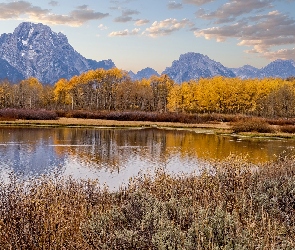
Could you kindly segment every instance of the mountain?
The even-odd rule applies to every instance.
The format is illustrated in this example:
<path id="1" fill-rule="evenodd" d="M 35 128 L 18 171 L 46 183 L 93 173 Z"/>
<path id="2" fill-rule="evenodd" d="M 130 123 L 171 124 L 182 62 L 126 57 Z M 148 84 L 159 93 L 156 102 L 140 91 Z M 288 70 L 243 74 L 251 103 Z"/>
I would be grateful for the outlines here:
<path id="1" fill-rule="evenodd" d="M 295 62 L 292 60 L 283 60 L 279 59 L 272 62 L 265 67 L 260 70 L 259 73 L 259 77 L 261 78 L 268 77 L 272 77 L 287 78 L 293 76 L 295 76 Z"/>
<path id="2" fill-rule="evenodd" d="M 241 78 L 243 79 L 254 78 L 258 78 L 260 74 L 260 70 L 254 67 L 249 65 L 245 65 L 245 66 L 238 68 L 230 68 L 230 69 L 236 76 Z"/>
<path id="3" fill-rule="evenodd" d="M 293 76 L 295 76 L 295 62 L 292 60 L 283 60 L 279 59 L 272 62 L 266 66 L 260 69 L 247 65 L 244 66 L 240 68 L 232 68 L 231 70 L 235 73 L 237 77 L 239 77 L 243 79 L 256 78 L 268 78 L 272 77 L 277 78 L 287 78 Z"/>
<path id="4" fill-rule="evenodd" d="M 235 77 L 235 74 L 229 69 L 225 67 L 220 63 L 210 59 L 210 58 L 199 53 L 190 52 L 180 56 L 178 60 L 173 61 L 172 66 L 165 69 L 162 74 L 166 74 L 176 82 L 179 83 L 193 79 L 206 78 L 212 77 L 218 75 L 228 77 Z"/>
<path id="5" fill-rule="evenodd" d="M 89 65 L 90 69 L 95 69 L 102 68 L 106 70 L 116 67 L 114 63 L 111 59 L 99 61 L 99 62 L 96 61 L 91 59 L 87 59 L 88 67 Z"/>
<path id="6" fill-rule="evenodd" d="M 104 68 L 110 68 L 115 66 L 113 62 L 109 60 L 98 62 L 85 58 L 80 54 L 70 45 L 66 36 L 61 33 L 55 33 L 48 26 L 41 24 L 36 24 L 25 22 L 19 25 L 13 33 L 0 35 L 0 58 L 6 61 L 20 73 L 24 78 L 35 77 L 42 83 L 53 83 L 62 78 L 68 79 L 75 75 L 79 75 L 83 72 L 101 67 Z"/>
<path id="7" fill-rule="evenodd" d="M 159 76 L 158 72 L 153 69 L 149 67 L 146 68 L 141 70 L 136 73 L 136 74 L 131 71 L 128 72 L 130 77 L 131 77 L 132 80 L 140 80 L 144 78 L 148 78 L 147 79 L 154 75 L 157 76 Z"/>
<path id="8" fill-rule="evenodd" d="M 24 77 L 16 68 L 15 68 L 9 64 L 6 60 L 0 59 L 0 79 L 6 79 L 10 81 L 11 82 L 15 83 L 25 78 Z"/>

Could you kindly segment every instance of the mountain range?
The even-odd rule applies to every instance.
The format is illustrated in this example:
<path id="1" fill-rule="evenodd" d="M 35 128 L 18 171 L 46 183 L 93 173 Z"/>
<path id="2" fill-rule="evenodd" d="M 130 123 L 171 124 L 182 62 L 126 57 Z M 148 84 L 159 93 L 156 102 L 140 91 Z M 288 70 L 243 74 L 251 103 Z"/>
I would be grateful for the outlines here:
<path id="1" fill-rule="evenodd" d="M 89 70 L 99 68 L 108 69 L 116 67 L 114 63 L 111 59 L 98 61 L 87 59 L 80 54 L 70 45 L 66 36 L 61 33 L 55 33 L 47 25 L 23 22 L 12 33 L 0 35 L 0 79 L 7 79 L 12 82 L 16 82 L 29 77 L 36 77 L 40 82 L 45 83 L 53 84 L 61 78 L 70 79 L 73 75 L 78 75 Z M 244 79 L 251 78 L 277 77 L 284 78 L 295 76 L 295 62 L 292 60 L 277 60 L 260 69 L 248 65 L 238 68 L 228 68 L 204 55 L 198 53 L 191 52 L 180 55 L 178 60 L 173 61 L 171 66 L 166 68 L 161 74 L 166 74 L 176 82 L 179 83 L 193 79 L 206 78 L 219 75 L 226 77 L 239 77 Z M 148 67 L 135 73 L 131 71 L 128 72 L 132 80 L 139 80 L 143 78 L 148 78 L 154 75 L 159 76 L 159 73 L 153 69 Z"/>

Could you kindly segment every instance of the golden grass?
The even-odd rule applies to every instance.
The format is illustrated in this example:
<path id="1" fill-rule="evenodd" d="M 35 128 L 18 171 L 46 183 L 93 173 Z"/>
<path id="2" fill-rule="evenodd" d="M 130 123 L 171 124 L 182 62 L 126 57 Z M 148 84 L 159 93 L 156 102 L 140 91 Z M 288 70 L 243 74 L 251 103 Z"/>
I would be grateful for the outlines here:
<path id="1" fill-rule="evenodd" d="M 259 166 L 249 164 L 238 158 L 232 157 L 221 163 L 213 163 L 212 168 L 201 175 L 171 176 L 163 170 L 157 171 L 156 176 L 142 175 L 130 180 L 128 187 L 112 192 L 92 181 L 65 179 L 58 177 L 43 177 L 27 182 L 11 177 L 10 184 L 0 183 L 0 249 L 140 249 L 278 249 L 294 249 L 295 225 L 295 159 L 282 158 L 275 162 Z"/>
<path id="2" fill-rule="evenodd" d="M 230 128 L 228 124 L 224 122 L 220 122 L 212 124 L 213 123 L 203 124 L 188 124 L 184 123 L 162 122 L 135 121 L 127 121 L 105 120 L 93 119 L 71 118 L 60 118 L 57 120 L 21 120 L 9 121 L 0 120 L 0 125 L 29 125 L 34 126 L 38 125 L 43 126 L 79 126 L 84 127 L 82 126 L 99 127 L 160 127 L 183 128 L 200 128 L 221 129 L 228 129 Z"/>

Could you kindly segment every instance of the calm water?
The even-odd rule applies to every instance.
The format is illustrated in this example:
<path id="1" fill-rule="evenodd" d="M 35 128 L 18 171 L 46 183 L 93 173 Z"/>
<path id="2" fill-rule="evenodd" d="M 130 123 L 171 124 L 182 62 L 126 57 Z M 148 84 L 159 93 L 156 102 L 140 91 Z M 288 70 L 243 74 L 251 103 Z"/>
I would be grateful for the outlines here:
<path id="1" fill-rule="evenodd" d="M 112 188 L 127 182 L 129 178 L 141 172 L 151 171 L 157 167 L 165 167 L 169 172 L 186 173 L 194 171 L 198 172 L 204 164 L 204 160 L 212 159 L 221 160 L 227 157 L 231 154 L 248 155 L 249 160 L 253 162 L 263 162 L 275 159 L 279 154 L 292 154 L 295 146 L 295 140 L 285 140 L 265 139 L 261 140 L 245 139 L 229 136 L 217 136 L 213 134 L 208 134 L 185 131 L 150 129 L 104 129 L 58 128 L 18 128 L 0 127 L 0 173 L 3 179 L 12 172 L 28 177 L 43 174 L 49 174 L 56 171 L 66 176 L 70 175 L 76 178 L 97 178 L 101 183 L 105 183 Z"/>

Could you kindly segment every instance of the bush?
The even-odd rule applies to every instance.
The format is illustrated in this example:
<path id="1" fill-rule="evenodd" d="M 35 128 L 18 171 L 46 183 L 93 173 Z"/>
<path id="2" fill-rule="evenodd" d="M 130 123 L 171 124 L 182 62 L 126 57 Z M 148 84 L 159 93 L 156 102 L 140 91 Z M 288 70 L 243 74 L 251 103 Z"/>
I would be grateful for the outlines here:
<path id="1" fill-rule="evenodd" d="M 275 131 L 264 119 L 258 118 L 251 118 L 246 120 L 244 119 L 238 122 L 232 124 L 232 128 L 234 133 L 247 132 L 269 133 L 273 133 Z"/>
<path id="2" fill-rule="evenodd" d="M 295 126 L 293 125 L 287 125 L 283 126 L 280 126 L 280 130 L 281 132 L 290 133 L 295 133 Z"/>
<path id="3" fill-rule="evenodd" d="M 58 117 L 56 113 L 56 112 L 45 110 L 38 110 L 20 109 L 1 109 L 0 112 L 0 117 L 4 120 L 22 119 L 27 120 L 56 120 Z"/>

